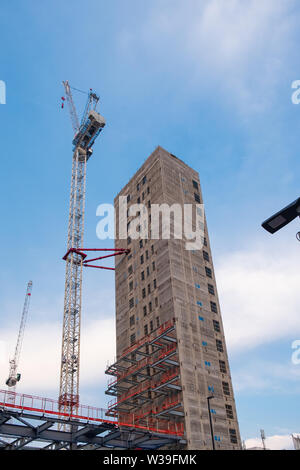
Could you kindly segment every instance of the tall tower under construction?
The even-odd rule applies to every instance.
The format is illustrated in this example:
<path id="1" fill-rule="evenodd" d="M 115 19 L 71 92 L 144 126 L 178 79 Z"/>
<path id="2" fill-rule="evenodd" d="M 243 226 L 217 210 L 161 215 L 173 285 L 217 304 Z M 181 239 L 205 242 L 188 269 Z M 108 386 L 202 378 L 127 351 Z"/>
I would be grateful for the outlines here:
<path id="1" fill-rule="evenodd" d="M 116 258 L 116 330 L 117 342 L 116 361 L 107 368 L 106 373 L 111 376 L 106 393 L 114 397 L 109 404 L 108 415 L 118 417 L 119 421 L 136 423 L 154 431 L 161 431 L 181 435 L 183 446 L 189 449 L 241 449 L 241 444 L 234 397 L 212 258 L 205 216 L 203 218 L 203 233 L 201 249 L 186 249 L 186 239 L 160 236 L 154 238 L 151 229 L 152 205 L 179 205 L 184 210 L 187 204 L 197 209 L 203 202 L 198 173 L 178 158 L 158 146 L 115 199 L 116 227 L 115 248 L 131 249 L 126 257 Z M 121 223 L 122 200 L 126 203 L 125 228 L 135 224 L 139 236 L 124 236 L 124 227 Z M 130 207 L 134 204 L 141 204 L 135 217 L 131 215 Z M 148 217 L 148 227 L 146 237 L 143 224 Z M 176 221 L 172 219 L 172 228 L 176 227 Z"/>

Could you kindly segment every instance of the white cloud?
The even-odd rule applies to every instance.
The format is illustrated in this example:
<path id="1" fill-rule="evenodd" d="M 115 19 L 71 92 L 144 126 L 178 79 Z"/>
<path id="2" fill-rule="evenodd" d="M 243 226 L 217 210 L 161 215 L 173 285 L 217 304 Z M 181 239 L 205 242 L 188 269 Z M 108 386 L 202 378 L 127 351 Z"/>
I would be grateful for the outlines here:
<path id="1" fill-rule="evenodd" d="M 246 391 L 248 393 L 257 393 L 266 392 L 270 394 L 273 392 L 280 393 L 286 395 L 300 393 L 300 367 L 289 363 L 290 364 L 279 363 L 275 361 L 268 361 L 260 359 L 260 361 L 251 361 L 244 362 L 242 366 L 234 371 L 234 383 L 236 392 Z"/>
<path id="2" fill-rule="evenodd" d="M 267 437 L 265 442 L 266 444 L 266 448 L 272 450 L 282 450 L 284 449 L 289 450 L 294 449 L 294 448 L 291 435 L 276 435 L 268 437 Z M 257 438 L 250 438 L 245 441 L 246 448 L 249 449 L 255 447 L 263 448 L 262 447 L 262 443 L 261 439 Z"/>
<path id="3" fill-rule="evenodd" d="M 22 375 L 21 379 L 16 392 L 34 394 L 40 394 L 54 398 L 58 395 L 61 345 L 61 332 L 62 326 L 60 322 L 54 323 L 41 322 L 32 324 L 26 329 L 23 344 L 19 369 Z M 106 383 L 104 371 L 108 361 L 113 361 L 115 354 L 115 334 L 114 319 L 94 319 L 82 325 L 81 344 L 81 359 L 80 382 L 82 388 L 90 386 L 95 388 Z M 17 332 L 12 328 L 1 331 L 1 333 L 6 342 L 5 356 L 0 359 L 0 366 L 1 388 L 4 389 L 8 373 L 8 355 L 13 353 Z"/>
<path id="4" fill-rule="evenodd" d="M 164 67 L 175 67 L 179 74 L 188 73 L 187 87 L 194 87 L 208 86 L 213 94 L 219 96 L 221 90 L 222 99 L 227 101 L 228 94 L 231 103 L 243 110 L 260 110 L 271 104 L 274 96 L 274 90 L 279 82 L 281 75 L 286 73 L 287 65 L 291 51 L 296 50 L 296 44 L 293 44 L 293 32 L 297 26 L 296 14 L 293 8 L 295 0 L 263 0 L 202 0 L 191 0 L 187 2 L 173 1 L 153 2 L 152 10 L 145 20 L 137 25 L 135 33 L 131 30 L 127 35 L 125 30 L 120 31 L 120 38 L 125 38 L 124 43 L 131 54 L 135 49 L 144 54 L 146 50 L 155 55 L 156 60 L 161 60 Z M 290 77 L 291 82 L 296 77 Z"/>
<path id="5" fill-rule="evenodd" d="M 234 351 L 239 351 L 262 344 L 286 338 L 300 339 L 300 318 L 299 311 L 300 303 L 299 292 L 300 278 L 297 241 L 292 244 L 283 245 L 275 253 L 266 246 L 253 246 L 244 251 L 230 252 L 219 259 L 216 268 L 216 273 L 227 341 L 230 348 Z"/>

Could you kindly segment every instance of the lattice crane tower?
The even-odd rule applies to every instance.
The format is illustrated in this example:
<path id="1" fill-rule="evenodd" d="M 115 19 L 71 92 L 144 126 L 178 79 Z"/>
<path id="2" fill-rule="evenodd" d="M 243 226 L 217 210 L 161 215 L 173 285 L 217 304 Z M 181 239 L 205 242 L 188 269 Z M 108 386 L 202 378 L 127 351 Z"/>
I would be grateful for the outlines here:
<path id="1" fill-rule="evenodd" d="M 68 81 L 63 81 L 64 86 L 74 132 L 72 170 L 68 228 L 67 253 L 64 258 L 66 262 L 62 346 L 60 380 L 59 402 L 60 410 L 71 414 L 73 409 L 77 407 L 79 403 L 80 342 L 81 309 L 83 258 L 81 252 L 75 252 L 83 246 L 86 175 L 86 164 L 92 153 L 92 147 L 97 137 L 105 126 L 105 120 L 95 109 L 100 98 L 90 89 L 82 119 L 80 125 L 71 93 L 71 88 Z"/>
<path id="2" fill-rule="evenodd" d="M 21 319 L 17 340 L 14 356 L 9 362 L 9 376 L 6 383 L 10 391 L 15 392 L 16 386 L 21 377 L 21 374 L 17 372 L 18 368 L 21 350 L 24 334 L 28 313 L 31 294 L 32 288 L 32 281 L 29 281 L 27 285 L 24 304 Z"/>

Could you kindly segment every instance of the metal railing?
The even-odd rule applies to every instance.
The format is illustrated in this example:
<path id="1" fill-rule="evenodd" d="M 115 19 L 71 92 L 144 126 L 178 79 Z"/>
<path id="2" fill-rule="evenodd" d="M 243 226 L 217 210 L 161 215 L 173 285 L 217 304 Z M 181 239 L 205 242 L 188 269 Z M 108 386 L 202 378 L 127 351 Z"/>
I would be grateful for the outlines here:
<path id="1" fill-rule="evenodd" d="M 149 426 L 137 424 L 134 414 L 122 414 L 119 419 L 115 418 L 107 419 L 105 409 L 80 404 L 73 408 L 72 412 L 65 412 L 59 411 L 59 404 L 58 400 L 25 394 L 21 394 L 5 390 L 0 390 L 0 410 L 15 411 L 21 413 L 31 414 L 36 417 L 38 415 L 41 419 L 49 417 L 54 417 L 59 419 L 74 420 L 84 423 L 92 422 L 96 424 L 107 423 L 120 427 L 127 427 L 140 429 L 159 433 L 160 434 L 169 434 L 183 436 L 183 428 L 174 426 L 170 423 L 157 423 L 155 427 L 149 421 Z"/>

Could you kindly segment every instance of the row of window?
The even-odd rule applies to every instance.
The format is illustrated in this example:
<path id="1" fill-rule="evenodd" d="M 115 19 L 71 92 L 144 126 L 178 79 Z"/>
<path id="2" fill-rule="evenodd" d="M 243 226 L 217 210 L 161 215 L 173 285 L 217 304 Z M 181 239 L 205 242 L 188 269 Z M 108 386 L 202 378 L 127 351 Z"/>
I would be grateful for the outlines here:
<path id="1" fill-rule="evenodd" d="M 131 275 L 133 272 L 133 267 L 134 266 L 130 265 L 128 267 L 128 275 Z M 155 261 L 152 261 L 152 270 L 155 271 L 156 269 L 156 265 Z M 150 270 L 149 265 L 146 269 L 147 276 L 151 275 L 150 274 Z M 142 265 L 143 263 L 144 265 L 144 255 L 141 255 L 140 261 Z M 144 270 L 141 274 L 142 281 L 143 280 L 145 279 Z"/>
<path id="2" fill-rule="evenodd" d="M 147 315 L 147 313 L 151 313 L 153 311 L 153 307 L 152 302 L 151 300 L 148 305 L 148 309 L 147 310 L 147 305 L 144 305 L 143 308 L 143 313 L 145 317 Z M 132 309 L 134 306 L 134 297 L 133 297 L 129 299 L 129 309 Z M 156 309 L 158 306 L 158 299 L 157 296 L 154 300 L 155 306 Z M 136 298 L 136 303 L 138 303 L 138 301 Z"/>
<path id="3" fill-rule="evenodd" d="M 212 278 L 212 271 L 209 267 L 205 266 L 205 272 L 207 277 Z M 198 270 L 196 266 L 193 266 L 193 271 L 196 273 L 198 273 Z"/>
<path id="4" fill-rule="evenodd" d="M 143 253 L 140 257 L 140 263 L 141 265 L 144 264 L 145 258 L 144 260 L 144 255 Z M 145 254 L 146 256 L 146 260 L 150 259 L 149 258 L 149 254 L 147 249 Z M 155 269 L 155 261 L 152 261 L 152 268 L 154 272 Z"/>
<path id="5" fill-rule="evenodd" d="M 139 192 L 141 187 L 145 185 L 147 181 L 147 177 L 145 176 L 144 176 L 141 181 L 141 183 L 138 183 L 136 187 L 137 192 Z M 129 193 L 127 196 L 127 203 L 129 203 L 131 199 L 131 195 Z M 150 191 L 150 189 L 148 186 L 147 188 L 147 192 L 149 195 Z"/>
<path id="6" fill-rule="evenodd" d="M 147 293 L 148 295 L 151 294 L 151 284 L 148 284 L 147 289 Z M 142 298 L 145 298 L 146 296 L 146 288 L 143 288 L 142 291 Z M 155 278 L 153 281 L 153 289 L 155 290 L 157 285 L 156 280 Z"/>
<path id="7" fill-rule="evenodd" d="M 237 434 L 235 429 L 229 429 L 230 442 L 234 444 L 237 444 L 238 440 L 237 442 Z"/>
<path id="8" fill-rule="evenodd" d="M 148 333 L 153 331 L 154 330 L 154 326 L 153 321 L 152 319 L 149 324 L 149 327 L 146 323 L 144 326 L 144 335 L 148 335 Z M 156 327 L 159 327 L 160 326 L 159 317 L 156 317 Z"/>
<path id="9" fill-rule="evenodd" d="M 214 286 L 208 283 L 208 291 L 211 295 L 215 295 Z M 196 283 L 195 282 L 195 286 L 198 290 L 199 289 L 201 288 L 200 284 Z"/>
<path id="10" fill-rule="evenodd" d="M 145 317 L 148 313 L 152 313 L 153 309 L 152 302 L 149 302 L 148 306 L 148 310 L 147 307 L 147 305 L 144 305 L 143 308 L 143 314 Z M 158 299 L 157 296 L 154 300 L 155 304 L 155 308 L 159 307 L 158 306 Z"/>
<path id="11" fill-rule="evenodd" d="M 237 444 L 237 437 L 236 430 L 234 429 L 229 429 L 229 433 L 230 441 L 232 444 Z M 223 439 L 218 435 L 214 435 L 214 440 L 219 442 Z M 212 409 L 211 412 L 213 411 Z"/>
<path id="12" fill-rule="evenodd" d="M 150 275 L 150 268 L 148 265 L 146 268 L 146 274 L 148 278 Z M 145 271 L 142 271 L 141 274 L 141 280 L 144 281 L 145 279 Z M 152 267 L 153 269 L 153 264 Z"/>
<path id="13" fill-rule="evenodd" d="M 194 180 L 192 180 L 192 184 L 194 189 L 199 190 L 198 182 Z M 182 182 L 185 182 L 186 180 L 186 178 L 182 176 L 181 179 Z M 178 157 L 176 157 L 173 155 L 176 159 Z"/>
<path id="14" fill-rule="evenodd" d="M 149 323 L 149 325 L 144 325 L 144 335 L 148 335 L 150 331 L 151 332 L 154 331 L 154 324 L 152 319 Z M 133 345 L 136 341 L 136 334 L 134 333 L 132 333 L 130 337 L 130 344 Z M 130 326 L 133 326 L 135 323 L 135 317 L 133 316 L 131 317 L 130 318 Z M 159 317 L 156 317 L 156 327 L 159 327 L 160 325 Z"/>
<path id="15" fill-rule="evenodd" d="M 230 396 L 230 390 L 229 383 L 224 381 L 222 381 L 222 386 L 224 395 L 229 396 Z M 208 390 L 209 392 L 214 393 L 215 389 L 214 391 L 214 386 L 210 385 L 208 385 Z"/>
<path id="16" fill-rule="evenodd" d="M 222 352 L 224 352 L 223 345 L 222 341 L 218 339 L 216 339 L 216 345 L 217 351 Z"/>
<path id="17" fill-rule="evenodd" d="M 143 241 L 144 241 L 142 238 L 139 242 L 140 249 L 141 248 L 143 248 Z M 151 245 L 151 254 L 154 254 L 154 245 Z M 148 250 L 146 250 L 146 259 L 149 259 L 147 258 L 148 254 Z M 147 244 L 147 239 L 145 239 L 145 244 L 146 242 Z"/>
<path id="18" fill-rule="evenodd" d="M 217 304 L 215 302 L 211 301 L 210 302 L 210 307 L 212 312 L 214 313 L 218 313 L 218 311 Z M 202 307 L 203 305 L 203 303 L 201 301 L 197 300 L 196 303 L 198 306 Z"/>
<path id="19" fill-rule="evenodd" d="M 214 329 L 216 332 L 220 332 L 221 330 L 219 321 L 215 320 L 213 320 L 213 325 Z M 198 318 L 199 320 L 204 322 L 205 320 L 202 316 L 198 316 Z"/>
<path id="20" fill-rule="evenodd" d="M 218 352 L 224 352 L 223 344 L 221 340 L 217 339 L 216 340 L 216 348 Z M 206 341 L 202 341 L 202 345 L 205 346 L 207 346 L 207 342 Z M 225 370 L 224 373 L 226 373 L 226 366 L 224 362 L 224 366 Z M 210 362 L 209 364 L 205 364 L 209 366 L 210 366 Z"/>
<path id="21" fill-rule="evenodd" d="M 226 374 L 227 372 L 226 364 L 225 361 L 219 360 L 219 368 L 221 373 Z M 208 361 L 204 361 L 205 366 L 210 367 L 211 365 L 212 364 Z M 204 344 L 205 342 L 201 343 L 204 345 L 206 345 Z M 207 345 L 207 343 L 205 344 Z"/>
<path id="22" fill-rule="evenodd" d="M 140 186 L 143 185 L 145 185 L 146 181 L 147 183 L 147 179 L 146 175 L 142 178 L 141 183 L 138 183 L 136 187 L 137 191 L 141 190 L 140 189 Z M 149 187 L 146 189 L 149 190 Z"/>
<path id="23" fill-rule="evenodd" d="M 198 192 L 199 190 L 198 182 L 194 180 L 192 180 L 193 188 L 197 190 Z M 200 203 L 200 197 L 198 193 L 194 193 L 194 198 L 197 203 Z"/>

